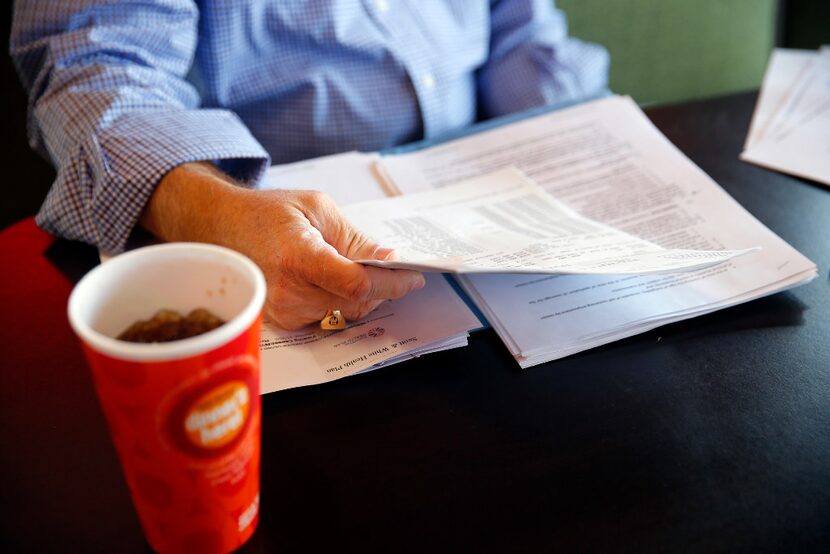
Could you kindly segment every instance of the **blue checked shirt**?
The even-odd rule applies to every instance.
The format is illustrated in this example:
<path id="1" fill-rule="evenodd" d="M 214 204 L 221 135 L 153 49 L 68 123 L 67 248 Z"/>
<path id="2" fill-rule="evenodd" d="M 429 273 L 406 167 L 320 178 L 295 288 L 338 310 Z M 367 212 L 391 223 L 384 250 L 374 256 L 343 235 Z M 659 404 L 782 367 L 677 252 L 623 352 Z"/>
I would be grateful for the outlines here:
<path id="1" fill-rule="evenodd" d="M 155 186 L 169 170 L 187 161 L 210 160 L 242 182 L 254 187 L 271 161 L 281 163 L 348 150 L 376 150 L 421 138 L 431 138 L 472 123 L 477 117 L 490 117 L 597 92 L 607 85 L 608 56 L 604 48 L 568 37 L 565 19 L 550 0 L 427 0 L 331 0 L 309 1 L 245 0 L 17 0 L 9 49 L 30 96 L 28 128 L 31 146 L 46 155 L 57 167 L 57 178 L 36 219 L 45 230 L 91 243 L 110 253 L 122 250 Z"/>

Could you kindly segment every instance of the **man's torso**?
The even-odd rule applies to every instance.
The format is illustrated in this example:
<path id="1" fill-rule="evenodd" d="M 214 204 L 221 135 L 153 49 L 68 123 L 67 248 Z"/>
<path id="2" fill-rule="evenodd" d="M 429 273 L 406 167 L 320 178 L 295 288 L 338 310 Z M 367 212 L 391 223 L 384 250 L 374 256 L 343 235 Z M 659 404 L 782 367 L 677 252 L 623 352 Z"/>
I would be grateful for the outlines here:
<path id="1" fill-rule="evenodd" d="M 272 155 L 275 164 L 347 150 L 374 150 L 441 133 L 472 123 L 476 113 L 475 72 L 487 59 L 489 40 L 488 2 L 400 2 L 392 0 L 329 0 L 325 2 L 278 2 L 270 0 L 201 0 L 200 4 L 199 37 L 193 69 L 189 77 L 199 90 L 203 106 L 233 109 Z"/>

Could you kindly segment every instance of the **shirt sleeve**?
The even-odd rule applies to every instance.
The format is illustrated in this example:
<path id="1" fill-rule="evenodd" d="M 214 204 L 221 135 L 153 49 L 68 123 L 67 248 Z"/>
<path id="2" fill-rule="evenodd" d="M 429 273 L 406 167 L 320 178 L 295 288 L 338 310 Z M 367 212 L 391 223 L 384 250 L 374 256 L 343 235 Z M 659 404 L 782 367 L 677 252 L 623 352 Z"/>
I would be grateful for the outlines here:
<path id="1" fill-rule="evenodd" d="M 604 47 L 568 36 L 565 14 L 555 8 L 553 0 L 494 0 L 491 6 L 490 58 L 478 73 L 479 98 L 484 116 L 494 117 L 535 107 L 597 94 L 607 89 L 609 56 Z"/>
<path id="2" fill-rule="evenodd" d="M 261 179 L 270 161 L 267 153 L 234 113 L 221 109 L 199 109 L 199 93 L 184 79 L 193 62 L 198 32 L 198 10 L 192 0 L 149 0 L 130 2 L 109 0 L 17 0 L 9 48 L 29 97 L 28 132 L 31 146 L 50 159 L 58 170 L 56 179 L 36 219 L 46 231 L 92 243 L 107 253 L 121 252 L 144 207 L 161 178 L 174 167 L 187 162 L 210 160 L 243 183 L 252 184 Z"/>

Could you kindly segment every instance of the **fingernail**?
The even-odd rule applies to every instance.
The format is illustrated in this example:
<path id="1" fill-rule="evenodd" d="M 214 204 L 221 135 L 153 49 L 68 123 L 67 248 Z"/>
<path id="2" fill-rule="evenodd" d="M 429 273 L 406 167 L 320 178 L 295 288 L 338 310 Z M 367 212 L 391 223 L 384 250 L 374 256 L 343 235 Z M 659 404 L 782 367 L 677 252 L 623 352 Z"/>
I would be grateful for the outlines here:
<path id="1" fill-rule="evenodd" d="M 414 288 L 415 290 L 423 288 L 425 285 L 425 279 L 423 275 L 419 274 L 418 279 L 416 280 Z"/>

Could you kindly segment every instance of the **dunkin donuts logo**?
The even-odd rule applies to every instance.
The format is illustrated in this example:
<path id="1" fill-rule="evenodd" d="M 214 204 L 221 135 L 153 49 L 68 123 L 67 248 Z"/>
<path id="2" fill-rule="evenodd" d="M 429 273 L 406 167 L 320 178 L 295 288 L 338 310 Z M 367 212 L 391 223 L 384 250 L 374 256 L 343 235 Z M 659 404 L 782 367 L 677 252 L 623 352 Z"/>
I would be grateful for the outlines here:
<path id="1" fill-rule="evenodd" d="M 250 392 L 245 383 L 238 381 L 231 381 L 214 389 L 197 400 L 195 404 L 189 411 L 184 422 L 187 436 L 192 443 L 198 447 L 209 449 L 221 447 L 229 443 L 241 432 L 250 410 Z"/>
<path id="2" fill-rule="evenodd" d="M 171 409 L 166 418 L 167 435 L 178 449 L 200 458 L 217 456 L 231 451 L 245 435 L 250 423 L 257 398 L 255 392 L 257 389 L 253 371 L 246 367 L 239 367 L 222 372 L 194 386 L 187 387 L 175 400 Z"/>

